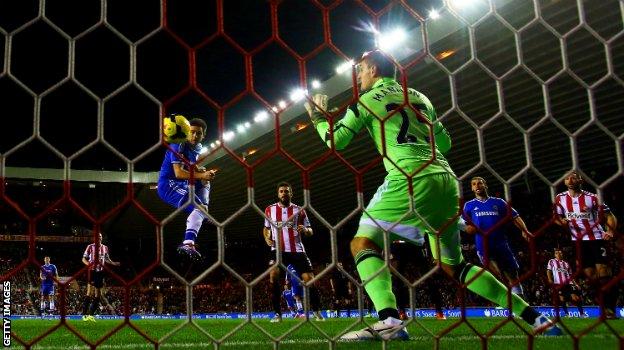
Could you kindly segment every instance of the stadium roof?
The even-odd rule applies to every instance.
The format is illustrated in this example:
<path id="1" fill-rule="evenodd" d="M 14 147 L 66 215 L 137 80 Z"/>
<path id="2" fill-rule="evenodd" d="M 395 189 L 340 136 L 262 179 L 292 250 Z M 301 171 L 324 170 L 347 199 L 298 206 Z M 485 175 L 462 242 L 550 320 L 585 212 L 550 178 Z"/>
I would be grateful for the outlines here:
<path id="1" fill-rule="evenodd" d="M 530 1 L 496 1 L 498 14 L 481 18 L 479 11 L 466 19 L 475 26 L 469 27 L 446 11 L 437 21 L 429 21 L 430 57 L 420 60 L 407 71 L 408 85 L 422 92 L 430 98 L 453 139 L 453 147 L 448 156 L 451 166 L 462 180 L 471 175 L 485 175 L 493 187 L 510 195 L 512 188 L 558 181 L 566 170 L 578 166 L 598 184 L 617 174 L 622 175 L 621 141 L 624 130 L 624 121 L 621 117 L 624 99 L 624 89 L 619 79 L 624 71 L 624 44 L 618 35 L 623 29 L 618 1 L 584 2 L 587 24 L 579 25 L 579 12 L 574 1 L 549 1 L 542 4 L 542 20 L 533 20 L 535 12 Z M 253 195 L 259 209 L 275 201 L 275 184 L 281 180 L 291 181 L 295 187 L 295 202 L 303 203 L 302 185 L 305 175 L 310 178 L 309 204 L 331 224 L 336 224 L 358 206 L 354 176 L 345 162 L 358 169 L 373 166 L 363 177 L 364 200 L 368 199 L 382 180 L 384 172 L 378 157 L 368 136 L 363 131 L 341 155 L 344 162 L 333 154 L 306 175 L 296 163 L 306 169 L 329 152 L 308 122 L 300 102 L 280 114 L 280 150 L 276 151 L 276 134 L 272 123 L 256 124 L 242 137 L 238 135 L 228 145 L 236 155 L 245 159 L 242 163 L 220 150 L 207 158 L 208 167 L 220 169 L 213 186 L 210 213 L 221 222 L 248 204 L 248 180 L 254 184 Z M 344 105 L 353 99 L 349 75 L 338 75 L 325 82 L 322 91 L 332 96 L 331 104 Z M 249 208 L 227 226 L 236 237 L 260 236 L 260 216 Z M 165 216 L 169 209 L 154 203 L 159 218 Z M 512 180 L 507 188 L 497 183 L 497 176 L 504 180 Z M 144 181 L 153 182 L 155 174 L 142 175 Z M 418 41 L 406 48 L 419 52 Z M 413 61 L 414 55 L 401 59 L 402 63 Z M 536 171 L 527 168 L 528 155 Z M 480 160 L 499 175 L 492 175 Z M 605 51 L 604 40 L 597 35 L 610 40 Z M 564 59 L 570 70 L 562 71 Z M 612 72 L 617 78 L 602 78 Z M 525 65 L 518 66 L 518 56 Z M 7 175 L 20 176 L 7 170 Z M 502 77 L 498 82 L 491 75 Z M 251 120 L 256 111 L 249 111 Z M 588 91 L 583 84 L 592 85 Z"/>

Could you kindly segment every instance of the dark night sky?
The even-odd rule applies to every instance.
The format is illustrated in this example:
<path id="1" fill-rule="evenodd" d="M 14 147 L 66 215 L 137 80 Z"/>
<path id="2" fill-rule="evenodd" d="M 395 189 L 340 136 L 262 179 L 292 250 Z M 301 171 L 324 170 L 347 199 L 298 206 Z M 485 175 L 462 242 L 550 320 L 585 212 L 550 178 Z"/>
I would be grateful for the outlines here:
<path id="1" fill-rule="evenodd" d="M 0 28 L 12 34 L 10 67 L 3 67 L 4 74 L 10 68 L 11 74 L 37 94 L 46 93 L 41 100 L 41 136 L 67 157 L 97 138 L 97 110 L 102 107 L 104 115 L 103 139 L 132 159 L 157 142 L 159 125 L 158 104 L 144 93 L 143 88 L 159 101 L 168 105 L 167 111 L 206 119 L 209 125 L 207 141 L 217 139 L 217 110 L 246 89 L 244 57 L 240 50 L 252 52 L 253 86 L 258 95 L 270 105 L 288 97 L 288 91 L 299 84 L 299 69 L 296 59 L 274 40 L 257 50 L 271 38 L 271 3 L 263 0 L 223 0 L 223 27 L 229 38 L 241 47 L 236 47 L 221 34 L 206 42 L 218 29 L 216 1 L 166 1 L 168 30 L 160 29 L 160 2 L 155 0 L 107 0 L 106 25 L 100 21 L 100 0 L 46 0 L 45 17 L 16 32 L 13 32 L 37 16 L 39 3 L 33 0 L 0 1 Z M 361 4 L 367 4 L 373 12 L 382 10 L 390 1 L 345 1 L 336 6 L 333 1 L 325 0 L 316 4 L 330 6 L 329 19 L 331 39 L 336 50 L 327 47 L 305 60 L 308 80 L 329 78 L 342 57 L 355 57 L 373 46 L 373 36 L 360 29 L 374 19 Z M 277 9 L 279 37 L 297 54 L 305 56 L 324 43 L 322 13 L 313 2 L 291 0 L 279 2 Z M 5 152 L 33 134 L 34 98 L 6 74 L 0 80 L 0 107 L 4 121 L 10 120 L 11 128 L 0 141 L 0 152 Z M 61 167 L 63 162 L 35 140 L 7 158 L 7 166 Z M 125 164 L 102 145 L 98 145 L 76 159 L 71 166 L 85 169 L 116 168 Z M 250 120 L 263 103 L 257 98 L 249 94 L 224 110 L 225 129 L 230 129 L 240 122 Z M 404 8 L 398 5 L 379 17 L 381 29 L 401 24 L 409 28 L 418 23 Z M 69 80 L 49 90 L 68 75 L 69 40 L 55 30 L 48 20 L 75 40 L 75 79 L 93 94 L 86 93 L 76 82 Z M 441 0 L 410 1 L 412 8 L 425 16 L 428 9 L 441 6 Z M 130 43 L 136 43 L 136 86 L 130 83 Z M 140 170 L 156 170 L 162 151 L 137 165 Z M 189 56 L 187 48 L 195 47 L 196 77 L 189 77 Z M 218 105 L 212 105 L 199 93 L 191 89 L 180 94 L 194 79 L 201 91 Z M 0 37 L 2 60 L 7 44 L 7 34 Z"/>

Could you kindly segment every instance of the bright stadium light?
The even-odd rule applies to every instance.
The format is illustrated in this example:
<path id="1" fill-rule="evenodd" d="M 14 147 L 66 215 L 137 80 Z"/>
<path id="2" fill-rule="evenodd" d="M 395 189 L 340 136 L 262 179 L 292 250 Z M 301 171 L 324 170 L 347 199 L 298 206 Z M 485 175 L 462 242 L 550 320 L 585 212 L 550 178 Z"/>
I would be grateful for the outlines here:
<path id="1" fill-rule="evenodd" d="M 244 125 L 245 128 L 250 128 L 251 127 L 251 123 L 249 122 L 245 122 Z"/>
<path id="2" fill-rule="evenodd" d="M 223 139 L 226 141 L 230 141 L 234 138 L 235 134 L 233 131 L 225 131 L 223 135 Z"/>
<path id="3" fill-rule="evenodd" d="M 208 152 L 210 150 L 206 147 L 202 147 L 200 151 L 200 154 L 204 154 Z"/>
<path id="4" fill-rule="evenodd" d="M 343 63 L 336 67 L 336 73 L 338 74 L 342 74 L 347 72 L 350 71 L 352 66 L 353 66 L 354 62 L 353 60 L 349 60 L 349 61 Z"/>
<path id="5" fill-rule="evenodd" d="M 438 11 L 434 9 L 433 9 L 429 11 L 429 18 L 433 20 L 440 18 L 440 15 Z"/>
<path id="6" fill-rule="evenodd" d="M 383 50 L 390 50 L 397 47 L 403 43 L 407 39 L 407 34 L 403 28 L 397 28 L 388 33 L 380 33 L 377 38 L 378 47 Z"/>
<path id="7" fill-rule="evenodd" d="M 473 4 L 474 4 L 475 0 L 450 0 L 450 4 L 457 9 L 464 8 Z"/>
<path id="8" fill-rule="evenodd" d="M 216 140 L 215 143 L 217 146 L 221 145 L 221 141 L 220 140 Z"/>
<path id="9" fill-rule="evenodd" d="M 306 92 L 307 91 L 301 88 L 295 88 L 290 94 L 290 98 L 292 102 L 297 102 L 301 100 L 305 97 Z"/>
<path id="10" fill-rule="evenodd" d="M 319 89 L 322 85 L 320 81 L 315 79 L 311 83 L 312 88 L 315 89 Z"/>
<path id="11" fill-rule="evenodd" d="M 267 120 L 269 116 L 268 112 L 264 111 L 261 111 L 257 113 L 256 114 L 254 117 L 254 122 L 258 123 L 263 121 Z"/>
<path id="12" fill-rule="evenodd" d="M 286 108 L 287 104 L 284 100 L 282 100 L 278 102 L 278 104 L 279 108 L 284 109 Z"/>
<path id="13" fill-rule="evenodd" d="M 245 124 L 239 124 L 238 126 L 237 124 L 236 130 L 240 133 L 244 133 L 246 130 L 245 126 L 243 125 Z"/>
<path id="14" fill-rule="evenodd" d="M 216 147 L 215 142 L 211 142 L 213 143 L 210 143 L 210 147 L 214 149 Z"/>

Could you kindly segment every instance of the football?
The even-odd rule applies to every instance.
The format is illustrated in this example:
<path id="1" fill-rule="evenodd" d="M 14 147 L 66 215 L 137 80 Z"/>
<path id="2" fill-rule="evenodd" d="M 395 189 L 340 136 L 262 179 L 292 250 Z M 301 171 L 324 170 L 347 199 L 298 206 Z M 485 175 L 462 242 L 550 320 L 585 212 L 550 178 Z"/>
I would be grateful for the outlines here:
<path id="1" fill-rule="evenodd" d="M 163 138 L 165 142 L 170 143 L 181 143 L 186 141 L 188 136 L 190 133 L 190 124 L 188 120 L 182 115 L 176 114 L 168 116 L 163 119 Z"/>

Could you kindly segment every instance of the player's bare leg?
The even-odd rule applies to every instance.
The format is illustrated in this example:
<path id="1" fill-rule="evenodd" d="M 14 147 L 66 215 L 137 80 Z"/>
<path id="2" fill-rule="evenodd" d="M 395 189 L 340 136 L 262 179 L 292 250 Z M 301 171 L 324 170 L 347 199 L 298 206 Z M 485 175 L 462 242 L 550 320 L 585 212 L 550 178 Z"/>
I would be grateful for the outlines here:
<path id="1" fill-rule="evenodd" d="M 281 303 L 281 291 L 279 282 L 281 278 L 281 274 L 280 270 L 277 266 L 273 266 L 272 270 L 271 270 L 269 275 L 270 285 L 270 291 L 273 309 L 275 314 L 271 321 L 272 322 L 282 322 Z"/>
<path id="2" fill-rule="evenodd" d="M 89 314 L 90 308 L 90 306 L 93 300 L 95 294 L 96 288 L 94 287 L 89 283 L 88 285 L 87 283 L 87 288 L 85 300 L 83 301 L 82 316 L 82 320 L 85 321 L 95 321 L 95 320 L 92 315 Z"/>
<path id="3" fill-rule="evenodd" d="M 519 276 L 517 270 L 513 271 L 505 271 L 503 272 L 505 277 L 508 284 L 512 286 L 511 291 L 519 296 L 524 299 L 525 298 L 523 290 L 522 285 L 519 280 Z"/>
<path id="4" fill-rule="evenodd" d="M 594 275 L 597 297 L 601 294 L 603 295 L 603 305 L 600 305 L 604 312 L 603 311 L 604 316 L 608 319 L 617 319 L 617 314 L 615 312 L 618 294 L 617 293 L 617 284 L 614 285 L 609 289 L 602 292 L 602 286 L 608 284 L 612 277 L 612 272 L 610 267 L 606 265 L 602 264 L 596 264 L 595 275 Z"/>
<path id="5" fill-rule="evenodd" d="M 579 313 L 579 314 L 581 318 L 585 318 L 587 317 L 584 312 L 583 306 L 583 302 L 582 297 L 577 294 L 572 294 L 570 297 L 571 301 L 577 306 Z"/>
<path id="6" fill-rule="evenodd" d="M 310 305 L 314 313 L 316 321 L 325 321 L 320 312 L 320 297 L 316 285 L 312 284 L 309 288 L 310 298 Z M 301 274 L 302 279 L 306 284 L 314 278 L 314 274 L 310 272 Z"/>

